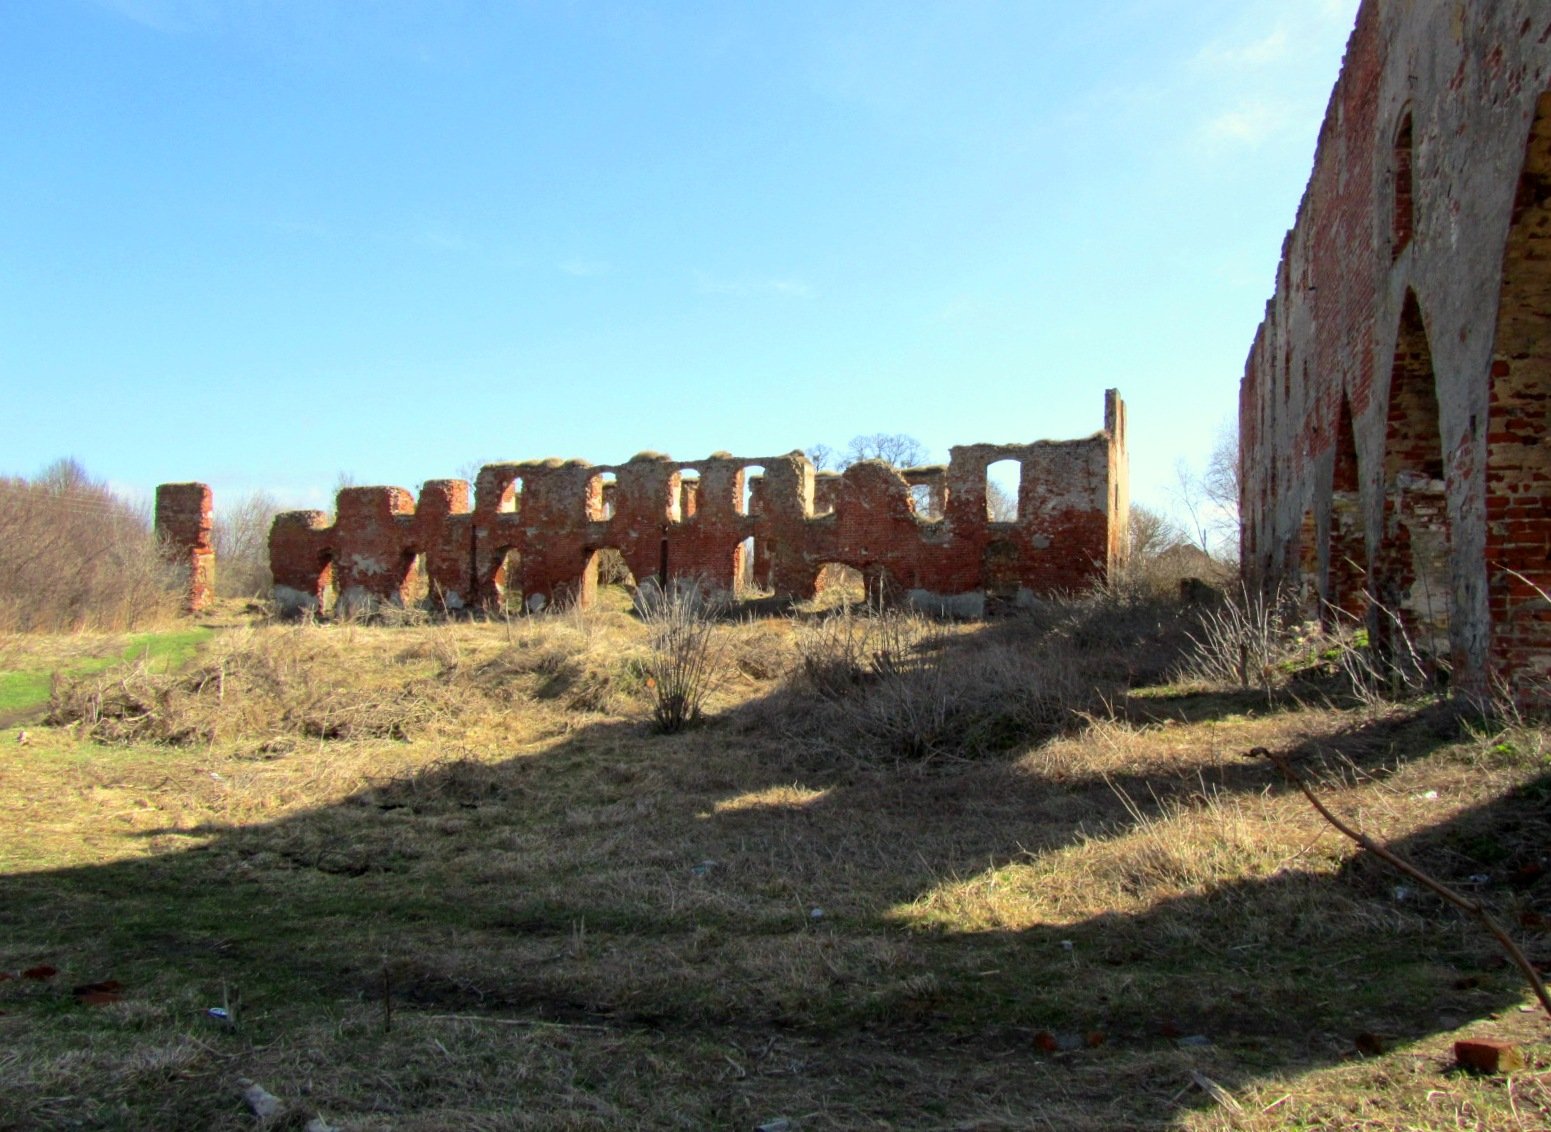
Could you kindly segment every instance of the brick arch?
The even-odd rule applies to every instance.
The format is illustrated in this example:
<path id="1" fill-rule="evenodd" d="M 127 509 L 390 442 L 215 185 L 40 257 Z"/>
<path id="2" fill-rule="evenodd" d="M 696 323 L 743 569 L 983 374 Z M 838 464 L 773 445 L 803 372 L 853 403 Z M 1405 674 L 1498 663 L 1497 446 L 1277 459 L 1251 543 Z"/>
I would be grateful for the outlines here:
<path id="1" fill-rule="evenodd" d="M 1393 629 L 1402 628 L 1412 647 L 1425 656 L 1446 655 L 1448 648 L 1451 579 L 1449 561 L 1450 534 L 1436 380 L 1424 316 L 1414 291 L 1407 290 L 1399 323 L 1389 386 L 1383 466 L 1383 519 L 1380 544 L 1375 555 L 1373 587 L 1381 608 L 1376 611 L 1379 635 L 1395 644 Z"/>
<path id="2" fill-rule="evenodd" d="M 1488 403 L 1486 481 L 1488 599 L 1493 627 L 1492 658 L 1496 669 L 1544 679 L 1551 671 L 1551 608 L 1544 595 L 1551 590 L 1551 451 L 1547 447 L 1551 386 L 1551 94 L 1548 90 L 1539 99 L 1516 192 L 1504 258 L 1504 274 L 1495 334 Z"/>

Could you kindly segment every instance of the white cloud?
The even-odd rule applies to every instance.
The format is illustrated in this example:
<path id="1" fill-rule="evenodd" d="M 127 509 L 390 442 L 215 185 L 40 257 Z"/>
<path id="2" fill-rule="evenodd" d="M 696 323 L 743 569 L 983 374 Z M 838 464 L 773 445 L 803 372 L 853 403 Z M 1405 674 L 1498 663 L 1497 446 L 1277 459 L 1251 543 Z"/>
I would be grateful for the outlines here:
<path id="1" fill-rule="evenodd" d="M 1286 24 L 1279 24 L 1271 32 L 1259 39 L 1246 43 L 1232 45 L 1220 40 L 1208 44 L 1202 48 L 1193 61 L 1196 65 L 1213 68 L 1230 67 L 1257 67 L 1273 63 L 1287 56 L 1291 43 Z"/>
<path id="2" fill-rule="evenodd" d="M 715 277 L 704 271 L 695 271 L 695 277 L 698 289 L 702 293 L 745 297 L 762 296 L 773 296 L 799 298 L 811 297 L 813 293 L 811 287 L 801 280 L 788 278 L 751 278 L 727 279 Z"/>
<path id="3" fill-rule="evenodd" d="M 1206 121 L 1201 128 L 1201 136 L 1208 145 L 1258 147 L 1285 129 L 1289 123 L 1288 108 L 1255 100 L 1220 114 Z"/>

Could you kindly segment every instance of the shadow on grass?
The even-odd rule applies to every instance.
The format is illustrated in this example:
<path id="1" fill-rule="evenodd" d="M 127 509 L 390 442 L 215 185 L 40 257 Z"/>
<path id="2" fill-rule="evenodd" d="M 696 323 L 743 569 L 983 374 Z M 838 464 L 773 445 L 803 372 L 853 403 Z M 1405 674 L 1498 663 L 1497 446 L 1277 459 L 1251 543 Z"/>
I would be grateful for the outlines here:
<path id="1" fill-rule="evenodd" d="M 249 1051 L 276 1044 L 319 1014 L 393 1008 L 405 1033 L 416 1014 L 453 1014 L 577 1025 L 574 1041 L 610 1046 L 628 1070 L 700 1098 L 689 1107 L 714 1124 L 730 1089 L 852 1115 L 834 1126 L 934 1127 L 991 1110 L 1037 1114 L 1060 1093 L 1099 1128 L 1163 1125 L 1177 1117 L 1188 1066 L 1200 1064 L 1230 1088 L 1263 1074 L 1297 1072 L 1354 1057 L 1356 1034 L 1379 1034 L 1390 1045 L 1421 1039 L 1518 1004 L 1525 991 L 1480 932 L 1359 857 L 1335 877 L 1288 862 L 1268 874 L 1200 888 L 1182 874 L 1176 895 L 1141 909 L 1013 930 L 944 928 L 907 912 L 943 890 L 992 878 L 998 869 L 1156 827 L 1180 810 L 1218 808 L 1284 789 L 1268 766 L 1227 755 L 1210 769 L 1178 772 L 1158 760 L 1122 774 L 985 762 L 933 774 L 909 767 L 826 772 L 794 762 L 777 735 L 753 742 L 734 718 L 680 737 L 647 737 L 636 724 L 593 722 L 539 754 L 492 764 L 452 759 L 414 776 L 386 779 L 337 803 L 269 824 L 151 830 L 161 852 L 147 860 L 0 877 L 0 933 L 16 956 L 66 967 L 80 981 L 113 976 L 136 994 L 191 1008 L 235 987 L 243 1000 L 241 1034 L 219 1035 Z M 1396 847 L 1446 881 L 1520 904 L 1543 894 L 1536 867 L 1551 837 L 1545 774 L 1509 794 L 1447 818 Z M 1398 761 L 1420 759 L 1456 737 L 1458 721 L 1440 709 L 1356 726 L 1295 753 L 1325 777 L 1384 776 Z M 748 1084 L 686 1083 L 673 1061 L 705 1045 L 744 1050 L 781 1040 L 801 1067 Z M 2 1001 L 15 1041 L 59 1000 Z M 186 1124 L 231 1116 L 192 1096 L 158 1111 Z M 1185 718 L 1238 709 L 1219 697 L 1182 706 Z"/>

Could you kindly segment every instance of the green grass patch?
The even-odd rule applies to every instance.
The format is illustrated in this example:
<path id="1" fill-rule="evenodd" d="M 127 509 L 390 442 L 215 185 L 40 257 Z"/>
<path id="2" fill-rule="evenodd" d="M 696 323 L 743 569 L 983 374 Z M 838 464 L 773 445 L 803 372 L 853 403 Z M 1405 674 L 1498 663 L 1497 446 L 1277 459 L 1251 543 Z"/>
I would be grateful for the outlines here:
<path id="1" fill-rule="evenodd" d="M 119 651 L 106 655 L 75 658 L 64 664 L 40 668 L 27 668 L 0 673 L 0 716 L 29 712 L 45 705 L 48 701 L 52 678 L 55 674 L 77 676 L 104 670 L 116 664 L 143 661 L 155 672 L 174 671 L 188 662 L 202 644 L 213 635 L 214 630 L 200 626 L 168 632 L 136 634 Z"/>

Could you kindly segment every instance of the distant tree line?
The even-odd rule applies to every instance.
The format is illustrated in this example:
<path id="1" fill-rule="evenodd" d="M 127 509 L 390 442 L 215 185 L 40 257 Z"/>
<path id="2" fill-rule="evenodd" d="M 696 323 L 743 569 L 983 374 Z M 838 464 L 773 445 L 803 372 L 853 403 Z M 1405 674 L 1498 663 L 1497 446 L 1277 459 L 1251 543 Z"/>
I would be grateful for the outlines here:
<path id="1" fill-rule="evenodd" d="M 74 459 L 61 459 L 33 478 L 0 476 L 0 632 L 114 631 L 130 629 L 162 619 L 178 609 L 186 580 L 158 554 L 148 507 L 122 499 L 104 482 L 95 479 Z"/>

